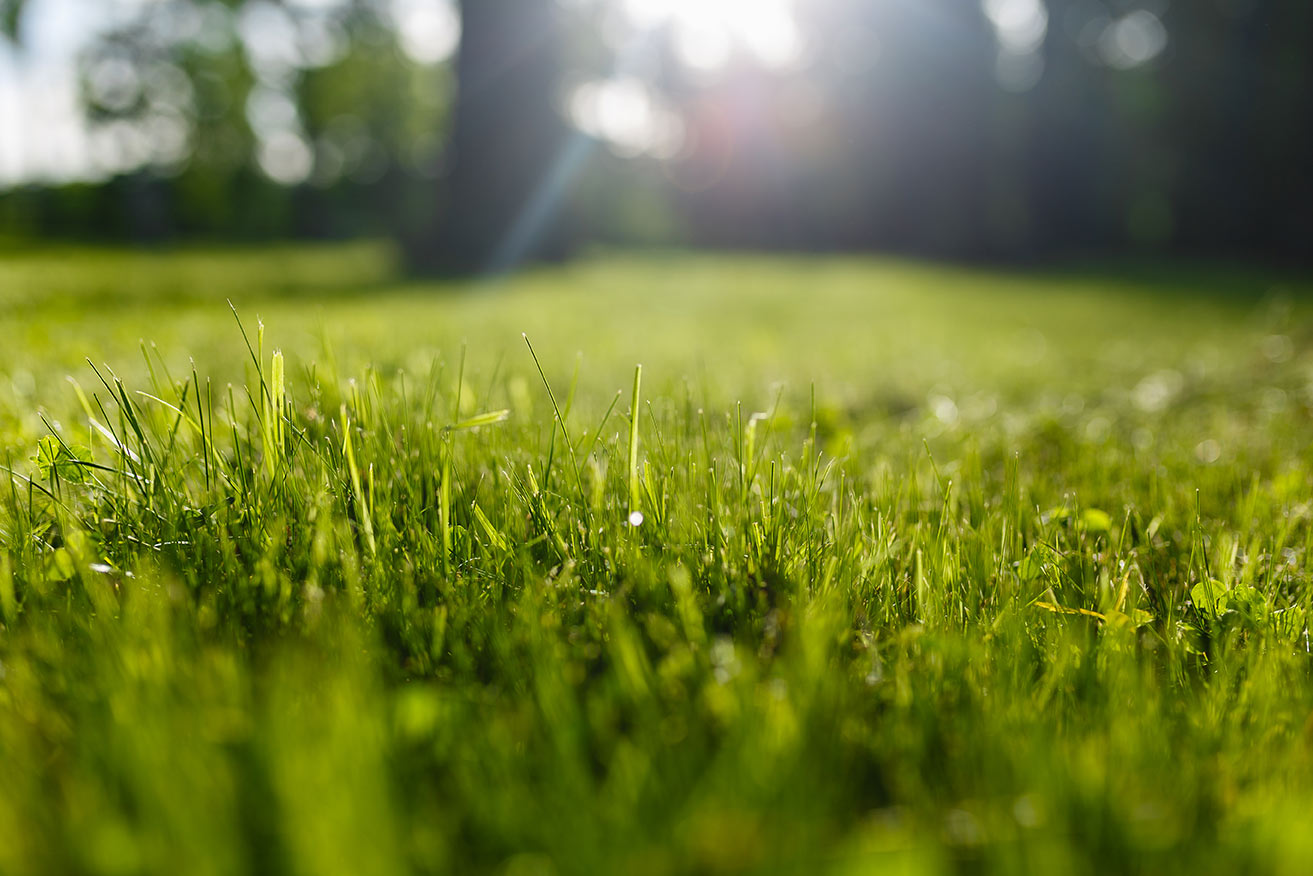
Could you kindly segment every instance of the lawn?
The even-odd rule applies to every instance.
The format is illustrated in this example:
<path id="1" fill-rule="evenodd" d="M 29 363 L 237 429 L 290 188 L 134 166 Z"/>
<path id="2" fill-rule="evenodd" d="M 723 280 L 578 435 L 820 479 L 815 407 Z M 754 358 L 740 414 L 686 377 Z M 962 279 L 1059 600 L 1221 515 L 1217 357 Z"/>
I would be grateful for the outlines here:
<path id="1" fill-rule="evenodd" d="M 0 567 L 0 873 L 166 874 L 1307 873 L 1313 864 L 1313 683 L 1308 624 L 1313 605 L 1313 287 L 1305 280 L 1241 270 L 1131 267 L 1018 273 L 866 259 L 669 255 L 605 256 L 485 283 L 425 284 L 398 280 L 386 250 L 364 246 L 152 255 L 56 250 L 0 259 Z"/>

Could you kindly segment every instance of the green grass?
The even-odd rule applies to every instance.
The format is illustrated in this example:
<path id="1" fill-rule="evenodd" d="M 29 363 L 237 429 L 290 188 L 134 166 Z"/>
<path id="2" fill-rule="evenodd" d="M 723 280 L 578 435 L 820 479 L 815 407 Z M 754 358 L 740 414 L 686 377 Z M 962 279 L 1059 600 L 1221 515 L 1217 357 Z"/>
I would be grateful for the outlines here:
<path id="1" fill-rule="evenodd" d="M 390 281 L 383 251 L 334 251 L 136 256 L 55 252 L 7 260 L 0 298 L 0 498 L 0 873 L 137 873 L 1306 873 L 1313 858 L 1313 687 L 1308 626 L 1313 507 L 1313 319 L 1305 284 L 1246 274 L 1007 274 L 876 261 L 698 257 L 598 259 L 486 286 L 432 287 Z"/>

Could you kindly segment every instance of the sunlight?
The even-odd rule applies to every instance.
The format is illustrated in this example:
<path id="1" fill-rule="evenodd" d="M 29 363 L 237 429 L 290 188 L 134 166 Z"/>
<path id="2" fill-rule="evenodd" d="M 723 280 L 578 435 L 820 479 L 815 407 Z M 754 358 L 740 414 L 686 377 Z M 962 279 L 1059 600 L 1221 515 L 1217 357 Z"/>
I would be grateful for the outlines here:
<path id="1" fill-rule="evenodd" d="M 682 145 L 684 132 L 678 116 L 666 106 L 638 79 L 623 77 L 584 83 L 573 92 L 568 103 L 571 117 L 577 127 L 588 135 L 607 142 L 616 154 L 628 157 L 643 155 L 665 159 L 672 158 Z"/>
<path id="2" fill-rule="evenodd" d="M 676 50 L 687 65 L 701 69 L 714 69 L 725 66 L 738 54 L 746 54 L 764 65 L 783 68 L 796 63 L 803 54 L 802 40 L 791 0 L 623 0 L 624 8 L 635 25 L 646 29 L 668 26 L 672 29 Z"/>

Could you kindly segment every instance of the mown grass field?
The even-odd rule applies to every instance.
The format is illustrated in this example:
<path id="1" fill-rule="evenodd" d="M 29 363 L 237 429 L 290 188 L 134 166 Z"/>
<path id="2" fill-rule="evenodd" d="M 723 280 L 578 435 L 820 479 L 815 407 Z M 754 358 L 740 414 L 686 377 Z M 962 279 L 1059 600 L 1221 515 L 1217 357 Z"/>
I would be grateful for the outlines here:
<path id="1" fill-rule="evenodd" d="M 879 261 L 701 257 L 600 258 L 488 285 L 430 286 L 394 281 L 385 252 L 357 248 L 160 256 L 54 251 L 0 261 L 0 499 L 0 873 L 134 874 L 1227 873 L 1307 873 L 1313 864 L 1313 684 L 1308 625 L 1313 603 L 1313 311 L 1307 284 L 1239 271 L 1007 274 Z"/>

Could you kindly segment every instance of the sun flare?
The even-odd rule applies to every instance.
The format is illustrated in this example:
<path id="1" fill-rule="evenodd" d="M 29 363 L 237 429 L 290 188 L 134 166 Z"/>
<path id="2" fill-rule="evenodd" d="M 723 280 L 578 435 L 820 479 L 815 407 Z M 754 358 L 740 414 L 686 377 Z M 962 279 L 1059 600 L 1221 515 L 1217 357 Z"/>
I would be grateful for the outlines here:
<path id="1" fill-rule="evenodd" d="M 681 59 L 692 67 L 712 69 L 724 66 L 737 55 L 745 54 L 768 66 L 783 67 L 796 62 L 804 51 L 792 0 L 622 0 L 630 19 L 640 28 L 670 27 Z"/>

